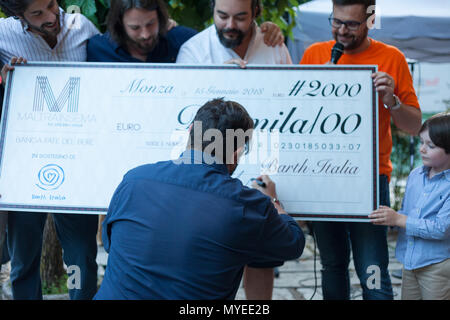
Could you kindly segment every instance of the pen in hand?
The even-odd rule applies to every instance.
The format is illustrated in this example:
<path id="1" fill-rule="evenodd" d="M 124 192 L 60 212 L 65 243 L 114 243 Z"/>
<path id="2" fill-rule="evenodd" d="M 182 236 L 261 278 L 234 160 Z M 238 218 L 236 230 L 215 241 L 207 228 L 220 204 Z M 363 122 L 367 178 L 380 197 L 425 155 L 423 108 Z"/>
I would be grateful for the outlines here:
<path id="1" fill-rule="evenodd" d="M 266 188 L 266 183 L 262 181 L 255 178 L 252 178 L 249 180 L 254 181 L 261 187 L 264 188 Z"/>

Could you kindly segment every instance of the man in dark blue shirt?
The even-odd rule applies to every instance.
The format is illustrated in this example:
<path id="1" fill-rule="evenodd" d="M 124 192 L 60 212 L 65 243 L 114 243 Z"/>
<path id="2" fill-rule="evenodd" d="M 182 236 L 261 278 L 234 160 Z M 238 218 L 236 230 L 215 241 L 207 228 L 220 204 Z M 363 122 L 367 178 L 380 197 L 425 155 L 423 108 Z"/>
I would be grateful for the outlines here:
<path id="1" fill-rule="evenodd" d="M 104 279 L 95 299 L 234 299 L 239 286 L 245 265 L 256 267 L 283 263 L 283 261 L 298 258 L 304 249 L 304 236 L 298 225 L 283 209 L 277 198 L 275 184 L 266 176 L 257 177 L 267 185 L 263 188 L 254 184 L 254 189 L 249 188 L 231 176 L 245 147 L 249 142 L 254 123 L 245 109 L 238 103 L 216 99 L 207 103 L 198 111 L 191 128 L 188 148 L 178 160 L 161 162 L 141 166 L 128 172 L 114 194 L 103 226 L 103 240 L 105 249 L 109 252 L 108 263 Z M 212 148 L 203 138 L 209 129 L 219 130 L 224 137 L 228 134 L 244 134 L 243 138 L 239 136 L 235 139 L 222 139 L 226 146 Z M 226 144 L 233 140 L 232 147 Z"/>
<path id="2" fill-rule="evenodd" d="M 112 39 L 111 34 L 108 32 L 102 35 L 97 35 L 89 40 L 87 48 L 87 61 L 92 62 L 138 62 L 161 63 L 175 63 L 178 52 L 182 44 L 196 34 L 196 30 L 181 26 L 176 26 L 165 35 L 159 37 L 159 41 L 156 47 L 150 52 L 149 51 L 144 61 L 131 55 L 127 49 L 125 49 Z"/>
<path id="3" fill-rule="evenodd" d="M 195 30 L 185 27 L 177 26 L 168 31 L 169 19 L 167 9 L 165 4 L 162 0 L 146 1 L 136 1 L 112 0 L 107 19 L 107 27 L 108 31 L 104 34 L 95 36 L 89 40 L 87 48 L 87 61 L 96 62 L 141 62 L 164 63 L 175 63 L 179 49 L 183 43 L 197 33 Z"/>

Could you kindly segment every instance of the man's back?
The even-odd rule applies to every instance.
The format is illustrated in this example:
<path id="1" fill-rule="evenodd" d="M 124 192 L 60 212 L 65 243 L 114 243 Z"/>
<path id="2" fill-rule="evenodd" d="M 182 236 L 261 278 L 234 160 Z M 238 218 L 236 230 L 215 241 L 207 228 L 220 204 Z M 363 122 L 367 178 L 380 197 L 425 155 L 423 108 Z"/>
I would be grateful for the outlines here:
<path id="1" fill-rule="evenodd" d="M 171 161 L 138 167 L 128 173 L 114 195 L 104 225 L 103 242 L 109 254 L 108 266 L 102 286 L 95 299 L 233 299 L 239 286 L 244 266 L 248 263 L 294 259 L 301 254 L 304 243 L 303 234 L 293 219 L 286 215 L 278 215 L 269 198 L 258 191 L 244 187 L 239 180 L 231 178 L 225 165 L 211 164 L 177 164 Z M 190 161 L 197 151 L 187 151 L 184 159 Z"/>

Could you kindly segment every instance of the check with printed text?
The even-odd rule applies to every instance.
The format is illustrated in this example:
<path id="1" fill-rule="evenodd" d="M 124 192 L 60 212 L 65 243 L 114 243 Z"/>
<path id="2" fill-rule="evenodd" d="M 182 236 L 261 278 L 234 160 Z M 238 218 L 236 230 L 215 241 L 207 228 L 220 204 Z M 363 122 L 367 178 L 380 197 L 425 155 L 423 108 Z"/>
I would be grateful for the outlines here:
<path id="1" fill-rule="evenodd" d="M 246 70 L 230 65 L 212 66 L 193 66 L 168 64 L 30 63 L 15 67 L 7 83 L 1 124 L 0 159 L 0 209 L 15 211 L 94 214 L 105 213 L 114 191 L 127 171 L 140 165 L 178 158 L 185 149 L 190 125 L 198 109 L 209 100 L 221 97 L 238 102 L 245 107 L 255 124 L 249 152 L 243 156 L 233 175 L 249 187 L 252 179 L 266 173 L 276 182 L 278 195 L 287 212 L 300 220 L 368 221 L 367 216 L 378 204 L 378 98 L 371 78 L 376 66 L 249 66 Z"/>

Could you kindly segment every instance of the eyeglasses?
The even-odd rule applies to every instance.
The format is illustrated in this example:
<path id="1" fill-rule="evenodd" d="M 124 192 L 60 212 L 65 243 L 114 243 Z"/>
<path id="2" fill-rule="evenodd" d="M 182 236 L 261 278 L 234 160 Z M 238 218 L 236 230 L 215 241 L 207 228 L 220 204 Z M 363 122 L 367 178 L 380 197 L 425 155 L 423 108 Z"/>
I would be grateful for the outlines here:
<path id="1" fill-rule="evenodd" d="M 365 21 L 360 22 L 356 21 L 343 21 L 339 19 L 333 18 L 331 14 L 330 17 L 328 19 L 331 26 L 338 29 L 343 25 L 345 25 L 346 28 L 352 31 L 355 31 L 359 29 L 359 28 Z"/>

